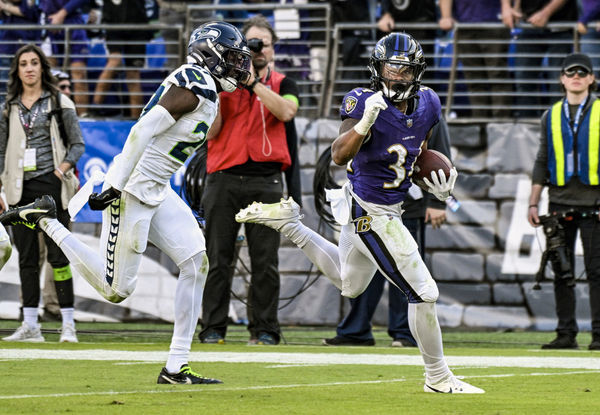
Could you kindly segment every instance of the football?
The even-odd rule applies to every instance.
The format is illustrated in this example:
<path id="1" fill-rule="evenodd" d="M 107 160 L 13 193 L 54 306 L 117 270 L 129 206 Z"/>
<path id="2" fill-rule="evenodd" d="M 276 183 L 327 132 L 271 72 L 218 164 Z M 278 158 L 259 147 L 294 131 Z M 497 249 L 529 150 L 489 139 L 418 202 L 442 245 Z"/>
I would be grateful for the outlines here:
<path id="1" fill-rule="evenodd" d="M 428 188 L 422 178 L 427 177 L 430 182 L 431 180 L 431 172 L 441 169 L 443 170 L 447 178 L 449 178 L 450 172 L 453 166 L 450 160 L 441 152 L 434 150 L 426 149 L 428 150 L 423 150 L 417 159 L 413 167 L 412 181 L 427 192 Z"/>

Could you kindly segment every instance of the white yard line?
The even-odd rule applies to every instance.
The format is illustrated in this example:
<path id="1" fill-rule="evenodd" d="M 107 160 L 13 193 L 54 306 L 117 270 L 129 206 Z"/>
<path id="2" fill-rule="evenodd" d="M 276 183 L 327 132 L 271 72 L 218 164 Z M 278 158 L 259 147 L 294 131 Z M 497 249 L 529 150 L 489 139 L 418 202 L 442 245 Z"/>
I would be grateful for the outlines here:
<path id="1" fill-rule="evenodd" d="M 297 364 L 322 365 L 343 364 L 383 365 L 408 365 L 423 366 L 421 355 L 377 354 L 310 353 L 236 352 L 191 352 L 189 362 L 263 363 L 296 365 Z M 467 367 L 507 367 L 540 368 L 582 369 L 600 370 L 600 359 L 596 357 L 571 357 L 501 356 L 446 356 L 449 365 L 454 367 L 458 366 Z M 91 350 L 54 350 L 32 349 L 0 349 L 0 359 L 47 359 L 70 360 L 100 360 L 134 362 L 165 362 L 167 357 L 167 352 L 150 352 L 95 349 Z"/>

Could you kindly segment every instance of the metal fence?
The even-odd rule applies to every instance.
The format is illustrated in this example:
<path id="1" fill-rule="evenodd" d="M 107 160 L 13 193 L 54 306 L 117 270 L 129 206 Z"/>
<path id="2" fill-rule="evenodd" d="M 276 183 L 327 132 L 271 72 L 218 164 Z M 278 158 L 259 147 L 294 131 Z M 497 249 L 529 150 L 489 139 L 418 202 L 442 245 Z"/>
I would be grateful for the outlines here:
<path id="1" fill-rule="evenodd" d="M 440 32 L 436 23 L 397 25 L 396 30 L 426 34 L 417 37 L 426 52 L 428 67 L 422 82 L 436 91 L 441 98 L 444 114 L 449 122 L 472 122 L 505 121 L 510 119 L 537 120 L 542 111 L 562 95 L 558 82 L 560 62 L 568 52 L 582 50 L 591 55 L 597 70 L 600 65 L 600 34 L 591 30 L 592 37 L 580 38 L 573 23 L 555 23 L 548 26 L 549 31 L 540 31 L 526 24 L 511 32 L 501 24 L 457 24 L 451 33 Z M 179 25 L 57 25 L 54 29 L 66 31 L 65 41 L 50 45 L 45 38 L 45 28 L 33 25 L 1 25 L 0 30 L 25 30 L 39 32 L 40 44 L 51 53 L 54 65 L 73 74 L 74 99 L 81 113 L 96 116 L 134 118 L 172 67 L 171 62 L 181 62 L 185 55 L 189 33 L 201 23 L 220 17 L 216 13 L 239 10 L 272 15 L 272 6 L 263 4 L 221 5 L 218 12 L 212 6 L 188 5 L 186 21 Z M 342 98 L 352 87 L 369 85 L 368 60 L 376 39 L 374 24 L 331 24 L 330 4 L 278 5 L 279 11 L 272 20 L 280 39 L 276 47 L 275 67 L 297 81 L 300 97 L 299 116 L 337 118 Z M 135 45 L 144 45 L 143 53 L 123 53 L 125 60 L 109 68 L 113 71 L 112 78 L 102 73 L 111 57 L 108 51 Z M 71 40 L 68 34 L 77 29 L 85 29 L 90 39 L 86 53 L 72 53 L 79 42 Z M 0 54 L 0 101 L 5 94 L 8 69 L 13 54 Z M 140 31 L 151 32 L 150 42 L 128 39 L 128 34 Z M 123 41 L 106 41 L 103 36 L 113 31 L 123 34 Z M 128 64 L 132 59 L 144 59 L 144 65 L 139 69 Z M 0 41 L 2 48 L 19 46 L 13 41 Z M 228 18 L 231 23 L 241 26 L 244 21 Z M 83 72 L 77 61 L 85 62 Z"/>

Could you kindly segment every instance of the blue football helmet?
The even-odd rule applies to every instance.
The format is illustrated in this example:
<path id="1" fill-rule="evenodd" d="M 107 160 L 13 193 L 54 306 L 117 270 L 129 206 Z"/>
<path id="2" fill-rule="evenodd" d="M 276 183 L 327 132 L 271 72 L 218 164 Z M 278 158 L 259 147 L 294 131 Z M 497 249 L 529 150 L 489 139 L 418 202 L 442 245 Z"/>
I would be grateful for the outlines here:
<path id="1" fill-rule="evenodd" d="M 410 35 L 406 33 L 391 33 L 378 41 L 370 57 L 369 69 L 371 73 L 371 88 L 377 91 L 382 90 L 385 96 L 394 103 L 398 103 L 407 100 L 416 96 L 420 86 L 421 79 L 426 67 L 422 49 L 419 43 Z"/>
<path id="2" fill-rule="evenodd" d="M 245 82 L 250 75 L 251 57 L 244 35 L 234 26 L 225 22 L 217 21 L 206 23 L 200 26 L 191 34 L 188 46 L 188 61 L 204 67 L 218 80 L 224 91 L 233 92 L 240 82 Z"/>

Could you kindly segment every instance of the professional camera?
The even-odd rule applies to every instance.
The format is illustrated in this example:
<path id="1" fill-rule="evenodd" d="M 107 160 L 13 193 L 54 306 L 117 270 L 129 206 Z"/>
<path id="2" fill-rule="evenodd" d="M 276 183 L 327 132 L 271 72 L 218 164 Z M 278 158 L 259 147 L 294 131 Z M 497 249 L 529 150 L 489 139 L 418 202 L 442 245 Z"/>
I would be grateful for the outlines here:
<path id="1" fill-rule="evenodd" d="M 553 265 L 555 273 L 555 279 L 562 279 L 567 280 L 567 285 L 572 287 L 575 283 L 574 274 L 571 265 L 571 249 L 566 245 L 565 232 L 563 221 L 572 221 L 576 212 L 570 211 L 560 213 L 554 212 L 550 214 L 539 216 L 539 219 L 546 237 L 546 249 L 543 253 L 539 269 L 536 275 L 536 283 L 533 287 L 534 290 L 542 289 L 539 283 L 545 279 L 545 269 L 549 259 Z"/>
<path id="2" fill-rule="evenodd" d="M 262 50 L 264 46 L 263 40 L 258 38 L 252 38 L 247 40 L 247 45 L 250 50 L 256 53 L 260 53 Z"/>

